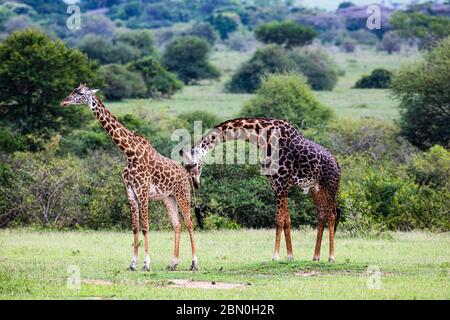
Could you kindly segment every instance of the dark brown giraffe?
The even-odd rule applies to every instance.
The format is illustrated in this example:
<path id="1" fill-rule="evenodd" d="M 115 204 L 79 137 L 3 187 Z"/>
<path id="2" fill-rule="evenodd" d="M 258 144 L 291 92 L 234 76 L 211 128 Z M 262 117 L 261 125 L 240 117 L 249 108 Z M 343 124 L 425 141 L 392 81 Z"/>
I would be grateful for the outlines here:
<path id="1" fill-rule="evenodd" d="M 191 184 L 189 174 L 183 166 L 159 154 L 145 138 L 125 128 L 105 107 L 101 101 L 95 94 L 98 90 L 92 90 L 82 83 L 61 103 L 62 106 L 87 104 L 93 112 L 103 127 L 126 157 L 127 163 L 122 175 L 132 212 L 132 222 L 134 237 L 134 253 L 129 270 L 136 270 L 138 256 L 139 220 L 140 215 L 145 248 L 144 271 L 149 270 L 150 264 L 148 249 L 148 200 L 162 200 L 168 212 L 175 234 L 175 240 L 174 257 L 168 269 L 174 270 L 179 263 L 179 246 L 181 230 L 178 207 L 179 206 L 190 235 L 192 255 L 191 271 L 198 269 L 190 207 L 190 196 Z"/>
<path id="2" fill-rule="evenodd" d="M 337 201 L 340 179 L 340 167 L 330 152 L 323 147 L 307 139 L 295 128 L 288 122 L 283 120 L 260 118 L 240 118 L 227 121 L 217 126 L 192 147 L 191 152 L 181 152 L 185 159 L 187 168 L 191 175 L 194 185 L 198 187 L 200 177 L 206 154 L 217 145 L 230 140 L 242 140 L 255 143 L 266 149 L 265 155 L 262 160 L 266 175 L 277 198 L 276 219 L 276 234 L 275 247 L 273 259 L 278 261 L 281 235 L 283 229 L 284 231 L 287 249 L 288 259 L 293 259 L 292 245 L 290 232 L 291 222 L 288 206 L 288 191 L 295 186 L 302 188 L 305 193 L 311 192 L 317 215 L 317 238 L 313 260 L 320 260 L 321 241 L 325 225 L 328 221 L 330 237 L 329 261 L 334 263 L 334 235 L 340 214 Z M 273 158 L 276 150 L 278 159 Z"/>

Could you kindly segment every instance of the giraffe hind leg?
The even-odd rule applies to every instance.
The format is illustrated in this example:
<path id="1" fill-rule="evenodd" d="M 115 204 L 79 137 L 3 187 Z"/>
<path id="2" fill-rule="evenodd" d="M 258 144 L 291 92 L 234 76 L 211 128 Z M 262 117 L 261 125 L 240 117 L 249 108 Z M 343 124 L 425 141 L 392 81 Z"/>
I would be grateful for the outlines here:
<path id="1" fill-rule="evenodd" d="M 162 200 L 167 210 L 172 226 L 174 230 L 174 255 L 172 260 L 168 267 L 168 270 L 174 271 L 178 265 L 180 261 L 179 256 L 179 247 L 181 232 L 181 224 L 179 218 L 177 201 L 172 195 Z"/>
<path id="2" fill-rule="evenodd" d="M 129 202 L 132 212 L 132 227 L 134 238 L 134 251 L 131 263 L 127 270 L 135 271 L 137 266 L 138 255 L 139 235 L 139 204 L 138 199 L 132 187 L 127 185 L 127 193 Z"/>

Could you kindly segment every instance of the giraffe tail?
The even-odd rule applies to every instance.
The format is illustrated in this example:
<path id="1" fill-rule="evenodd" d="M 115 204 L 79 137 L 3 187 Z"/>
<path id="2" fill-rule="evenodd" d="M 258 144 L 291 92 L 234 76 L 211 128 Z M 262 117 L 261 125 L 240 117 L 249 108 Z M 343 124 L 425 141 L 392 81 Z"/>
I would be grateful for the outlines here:
<path id="1" fill-rule="evenodd" d="M 194 210 L 195 212 L 196 219 L 199 227 L 200 227 L 201 230 L 204 230 L 203 217 L 200 207 L 196 206 Z"/>
<path id="2" fill-rule="evenodd" d="M 335 233 L 337 228 L 340 218 L 341 218 L 342 209 L 340 207 L 336 206 L 336 219 L 334 229 Z"/>

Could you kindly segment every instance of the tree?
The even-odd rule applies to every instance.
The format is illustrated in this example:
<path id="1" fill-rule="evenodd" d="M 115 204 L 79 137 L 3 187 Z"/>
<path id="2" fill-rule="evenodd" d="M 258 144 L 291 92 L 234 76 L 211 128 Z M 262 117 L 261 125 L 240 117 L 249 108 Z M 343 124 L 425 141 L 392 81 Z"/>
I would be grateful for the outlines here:
<path id="1" fill-rule="evenodd" d="M 385 51 L 389 54 L 391 54 L 395 52 L 399 52 L 401 48 L 401 41 L 400 37 L 395 33 L 397 32 L 389 32 L 384 34 L 382 41 L 377 45 L 377 51 Z"/>
<path id="2" fill-rule="evenodd" d="M 255 31 L 255 35 L 256 39 L 264 43 L 271 44 L 276 44 L 281 45 L 289 49 L 296 46 L 303 46 L 311 43 L 317 34 L 311 27 L 307 27 L 296 23 L 292 21 L 286 21 L 284 22 L 274 22 L 267 24 L 262 25 L 258 27 Z"/>
<path id="3" fill-rule="evenodd" d="M 274 74 L 263 77 L 261 87 L 257 92 L 256 97 L 249 101 L 243 108 L 240 115 L 244 117 L 268 117 L 284 119 L 289 121 L 299 128 L 306 128 L 326 123 L 332 116 L 332 112 L 329 108 L 322 105 L 313 95 L 303 76 L 294 74 Z"/>
<path id="4" fill-rule="evenodd" d="M 170 97 L 177 91 L 183 89 L 183 83 L 177 79 L 177 77 L 163 68 L 157 60 L 152 57 L 147 57 L 131 63 L 128 68 L 131 71 L 140 73 L 142 76 L 147 89 L 146 96 L 155 98 L 162 97 Z"/>
<path id="5" fill-rule="evenodd" d="M 176 73 L 181 80 L 185 83 L 195 82 L 202 79 L 215 78 L 219 77 L 220 73 L 217 69 L 208 62 L 208 57 L 210 53 L 211 49 L 210 45 L 204 40 L 197 37 L 188 36 L 175 39 L 167 46 L 162 58 L 163 64 L 169 71 Z"/>
<path id="6" fill-rule="evenodd" d="M 349 1 L 345 1 L 347 2 L 343 2 L 339 4 L 338 9 L 338 10 L 340 9 L 344 9 L 348 8 L 352 6 L 355 6 L 355 4 Z"/>
<path id="7" fill-rule="evenodd" d="M 186 33 L 186 35 L 193 36 L 194 36 L 205 39 L 210 45 L 214 45 L 217 39 L 218 38 L 217 33 L 214 28 L 210 23 L 205 22 L 201 22 L 193 25 Z"/>
<path id="8" fill-rule="evenodd" d="M 238 27 L 238 23 L 233 19 L 227 15 L 221 13 L 219 14 L 213 15 L 209 17 L 208 21 L 219 33 L 222 40 L 224 40 L 228 39 L 230 33 L 236 31 Z"/>
<path id="9" fill-rule="evenodd" d="M 391 23 L 394 29 L 397 30 L 398 34 L 405 39 L 418 41 L 420 49 L 429 49 L 434 47 L 440 40 L 450 36 L 450 18 L 443 16 L 438 16 L 426 15 L 418 12 L 410 13 L 405 13 L 399 12 L 392 15 L 391 19 Z"/>
<path id="10" fill-rule="evenodd" d="M 284 49 L 278 46 L 272 45 L 265 48 L 258 49 L 250 60 L 242 64 L 226 85 L 226 89 L 230 92 L 237 93 L 251 93 L 256 91 L 260 86 L 262 77 L 266 74 L 286 72 L 296 68 L 292 61 L 286 54 Z"/>
<path id="11" fill-rule="evenodd" d="M 154 41 L 152 33 L 148 30 L 128 30 L 126 31 L 122 31 L 116 34 L 114 41 L 116 43 L 123 43 L 132 47 L 140 51 L 140 57 L 150 56 L 151 55 L 155 55 L 156 51 L 154 45 Z"/>
<path id="12" fill-rule="evenodd" d="M 450 36 L 438 44 L 438 46 L 430 52 L 426 54 L 424 60 L 419 63 L 403 67 L 393 78 L 391 86 L 394 97 L 399 101 L 401 110 L 401 116 L 399 122 L 401 132 L 410 142 L 423 149 L 429 148 L 435 144 L 439 144 L 448 148 L 450 143 Z"/>
<path id="13" fill-rule="evenodd" d="M 0 99 L 0 113 L 3 119 L 10 122 L 18 130 L 23 134 L 34 133 L 40 134 L 46 139 L 54 132 L 69 127 L 79 127 L 85 122 L 81 108 L 63 108 L 59 106 L 59 102 L 82 81 L 86 81 L 95 86 L 95 73 L 96 67 L 80 51 L 68 48 L 60 41 L 52 41 L 44 34 L 35 30 L 26 30 L 13 33 L 0 44 Z"/>
<path id="14" fill-rule="evenodd" d="M 308 83 L 312 88 L 314 90 L 333 90 L 338 80 L 338 74 L 332 60 L 328 56 L 325 52 L 318 50 L 299 50 L 288 53 L 289 58 L 294 62 L 296 70 L 306 76 Z"/>

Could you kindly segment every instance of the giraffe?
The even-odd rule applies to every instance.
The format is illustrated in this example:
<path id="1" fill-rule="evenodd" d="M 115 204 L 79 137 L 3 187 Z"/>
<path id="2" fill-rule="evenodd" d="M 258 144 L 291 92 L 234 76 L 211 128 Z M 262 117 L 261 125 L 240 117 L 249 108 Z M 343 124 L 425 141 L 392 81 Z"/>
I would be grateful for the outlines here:
<path id="1" fill-rule="evenodd" d="M 216 146 L 224 142 L 232 140 L 242 140 L 253 143 L 257 143 L 261 147 L 266 147 L 267 152 L 263 160 L 263 169 L 274 164 L 272 158 L 276 147 L 278 152 L 277 166 L 274 172 L 265 171 L 276 198 L 276 234 L 273 260 L 279 260 L 279 254 L 281 235 L 284 229 L 288 260 L 293 260 L 293 254 L 290 230 L 291 222 L 288 206 L 288 192 L 293 187 L 301 187 L 305 194 L 310 193 L 316 210 L 317 224 L 317 237 L 313 260 L 320 260 L 320 253 L 324 226 L 328 221 L 329 229 L 329 262 L 334 262 L 334 236 L 340 216 L 340 210 L 337 203 L 340 179 L 340 168 L 337 162 L 327 149 L 307 139 L 287 121 L 283 120 L 264 118 L 237 118 L 219 124 L 208 133 L 193 146 L 189 152 L 180 151 L 180 155 L 185 159 L 185 168 L 189 171 L 194 187 L 198 188 L 206 154 Z M 277 132 L 277 139 L 272 139 Z"/>
<path id="2" fill-rule="evenodd" d="M 181 223 L 179 217 L 179 206 L 190 236 L 192 256 L 191 271 L 198 271 L 198 262 L 194 238 L 193 225 L 191 221 L 190 204 L 191 178 L 185 168 L 180 164 L 159 154 L 145 138 L 125 128 L 110 112 L 95 94 L 98 90 L 90 90 L 85 83 L 81 83 L 66 99 L 61 102 L 61 106 L 87 104 L 102 126 L 125 156 L 127 164 L 123 171 L 122 177 L 127 191 L 128 198 L 132 213 L 132 226 L 134 237 L 134 251 L 131 263 L 128 269 L 134 271 L 136 270 L 138 258 L 139 228 L 139 213 L 144 237 L 145 254 L 143 271 L 148 271 L 150 267 L 150 260 L 148 246 L 148 200 L 156 201 L 162 200 L 167 210 L 175 235 L 174 256 L 168 270 L 175 270 L 179 262 L 179 246 L 181 230 Z"/>

